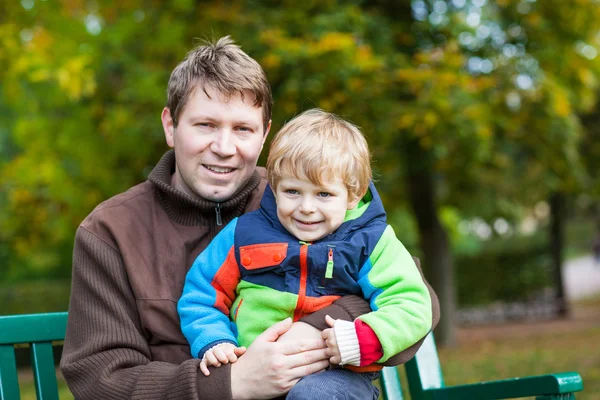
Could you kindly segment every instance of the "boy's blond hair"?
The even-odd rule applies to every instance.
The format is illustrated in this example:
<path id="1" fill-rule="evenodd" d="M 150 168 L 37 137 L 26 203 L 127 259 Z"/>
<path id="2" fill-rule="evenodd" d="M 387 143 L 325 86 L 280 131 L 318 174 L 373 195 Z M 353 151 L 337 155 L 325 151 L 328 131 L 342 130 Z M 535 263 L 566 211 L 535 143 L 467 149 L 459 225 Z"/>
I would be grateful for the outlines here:
<path id="1" fill-rule="evenodd" d="M 177 127 L 181 113 L 185 107 L 190 96 L 197 88 L 206 91 L 207 86 L 228 97 L 236 93 L 240 93 L 243 99 L 245 92 L 250 92 L 255 97 L 248 100 L 256 107 L 263 107 L 263 125 L 265 130 L 268 126 L 271 119 L 272 105 L 272 92 L 265 73 L 260 65 L 240 48 L 230 37 L 226 36 L 215 42 L 206 42 L 190 51 L 185 58 L 173 71 L 168 82 L 167 95 L 167 106 L 170 111 L 174 126 Z"/>
<path id="2" fill-rule="evenodd" d="M 367 191 L 372 176 L 370 152 L 365 138 L 358 127 L 334 114 L 318 109 L 310 109 L 297 116 L 284 125 L 271 142 L 266 168 L 268 181 L 275 192 L 280 179 L 285 176 L 292 176 L 297 179 L 308 180 L 317 185 L 323 185 L 327 180 L 336 179 L 341 179 L 347 187 L 350 196 L 363 197 Z"/>

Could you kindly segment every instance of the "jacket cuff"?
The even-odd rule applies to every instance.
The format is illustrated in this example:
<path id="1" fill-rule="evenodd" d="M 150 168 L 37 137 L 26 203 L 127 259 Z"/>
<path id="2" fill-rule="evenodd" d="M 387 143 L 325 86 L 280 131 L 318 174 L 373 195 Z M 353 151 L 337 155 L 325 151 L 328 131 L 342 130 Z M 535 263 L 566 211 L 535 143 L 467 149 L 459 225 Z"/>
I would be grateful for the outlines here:
<path id="1" fill-rule="evenodd" d="M 384 355 L 382 346 L 376 334 L 371 327 L 360 319 L 356 319 L 354 322 L 355 328 L 359 343 L 361 356 L 361 365 L 369 365 L 374 363 L 381 359 Z"/>
<path id="2" fill-rule="evenodd" d="M 341 356 L 341 360 L 340 365 L 350 365 L 359 366 L 361 365 L 360 348 L 357 335 L 355 328 L 354 323 L 346 321 L 337 321 L 333 327 L 337 343 Z"/>

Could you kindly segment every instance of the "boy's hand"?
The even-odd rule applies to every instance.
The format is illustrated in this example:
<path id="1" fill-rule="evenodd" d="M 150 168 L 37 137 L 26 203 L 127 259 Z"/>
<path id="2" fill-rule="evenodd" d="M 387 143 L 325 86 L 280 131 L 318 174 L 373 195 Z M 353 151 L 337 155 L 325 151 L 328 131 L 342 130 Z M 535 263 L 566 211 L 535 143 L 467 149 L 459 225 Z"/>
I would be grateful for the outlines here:
<path id="1" fill-rule="evenodd" d="M 325 340 L 327 348 L 326 353 L 330 356 L 329 360 L 331 364 L 340 364 L 342 359 L 340 351 L 337 342 L 334 330 L 335 320 L 328 315 L 326 315 L 325 319 L 330 328 L 323 330 L 321 334 L 322 338 Z"/>
<path id="2" fill-rule="evenodd" d="M 234 363 L 239 357 L 245 353 L 246 349 L 245 347 L 238 347 L 230 343 L 220 343 L 206 351 L 203 356 L 202 360 L 199 365 L 200 369 L 205 376 L 211 375 L 208 369 L 208 366 L 220 367 L 223 364 Z"/>

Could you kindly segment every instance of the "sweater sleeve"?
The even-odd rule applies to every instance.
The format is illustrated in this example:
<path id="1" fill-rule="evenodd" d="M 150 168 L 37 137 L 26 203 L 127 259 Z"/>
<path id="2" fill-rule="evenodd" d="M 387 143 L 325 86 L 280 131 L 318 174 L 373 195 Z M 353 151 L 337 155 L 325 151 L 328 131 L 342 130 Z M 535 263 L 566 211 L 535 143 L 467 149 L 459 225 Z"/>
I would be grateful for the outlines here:
<path id="1" fill-rule="evenodd" d="M 392 356 L 412 346 L 427 334 L 432 329 L 432 305 L 428 290 L 411 256 L 395 235 L 392 227 L 388 226 L 385 230 L 368 260 L 361 270 L 359 283 L 366 299 L 370 300 L 372 311 L 359 317 L 361 321 L 365 323 L 375 332 L 383 350 L 383 356 L 378 362 L 385 362 Z"/>
<path id="2" fill-rule="evenodd" d="M 67 328 L 61 362 L 61 370 L 75 398 L 83 400 L 92 399 L 146 399 L 151 400 L 166 399 L 199 400 L 219 398 L 231 399 L 231 367 L 227 365 L 214 369 L 208 378 L 198 371 L 199 359 L 191 359 L 177 365 L 151 360 L 151 352 L 139 319 L 136 303 L 120 253 L 89 231 L 80 227 L 76 235 L 73 259 L 72 285 Z"/>
<path id="3" fill-rule="evenodd" d="M 234 247 L 234 236 L 237 219 L 234 219 L 215 237 L 207 247 L 196 259 L 187 274 L 182 295 L 178 303 L 178 311 L 180 318 L 182 332 L 190 344 L 191 352 L 193 356 L 201 359 L 208 349 L 220 343 L 231 343 L 237 346 L 235 323 L 229 320 L 229 310 L 236 296 L 236 288 L 240 279 L 239 267 L 235 258 Z"/>

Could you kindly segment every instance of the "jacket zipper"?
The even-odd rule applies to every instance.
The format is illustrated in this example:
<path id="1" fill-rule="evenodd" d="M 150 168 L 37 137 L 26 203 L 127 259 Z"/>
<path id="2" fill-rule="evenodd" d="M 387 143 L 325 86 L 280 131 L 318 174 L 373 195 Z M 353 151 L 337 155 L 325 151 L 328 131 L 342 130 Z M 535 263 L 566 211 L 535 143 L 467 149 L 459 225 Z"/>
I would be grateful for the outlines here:
<path id="1" fill-rule="evenodd" d="M 294 316 L 293 321 L 297 321 L 304 316 L 303 309 L 306 297 L 306 288 L 308 268 L 307 265 L 307 258 L 308 248 L 309 244 L 303 242 L 300 251 L 300 271 L 301 271 L 299 287 L 297 306 L 294 312 Z"/>
<path id="2" fill-rule="evenodd" d="M 215 211 L 216 213 L 216 222 L 217 226 L 221 226 L 222 224 L 221 210 L 220 203 L 216 203 Z"/>

